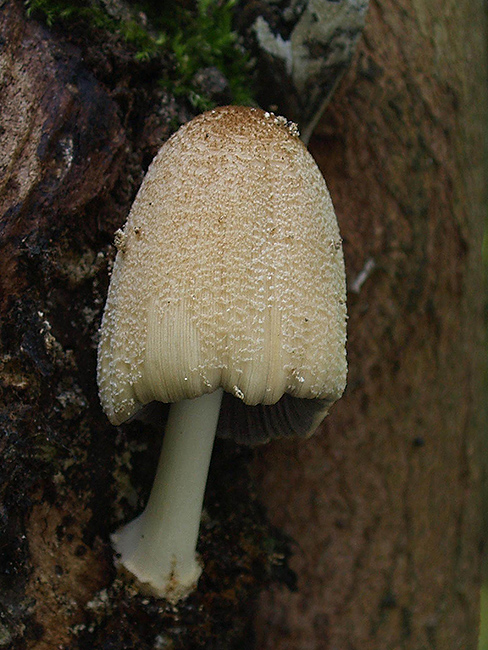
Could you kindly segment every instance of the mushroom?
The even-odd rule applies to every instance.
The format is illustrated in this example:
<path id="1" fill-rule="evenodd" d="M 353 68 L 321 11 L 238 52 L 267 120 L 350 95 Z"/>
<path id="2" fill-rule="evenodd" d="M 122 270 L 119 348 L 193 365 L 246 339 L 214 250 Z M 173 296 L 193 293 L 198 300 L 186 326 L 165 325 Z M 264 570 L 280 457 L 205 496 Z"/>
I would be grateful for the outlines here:
<path id="1" fill-rule="evenodd" d="M 202 569 L 196 549 L 206 479 L 216 432 L 244 443 L 257 443 L 281 436 L 309 436 L 343 392 L 346 379 L 346 326 L 345 277 L 341 240 L 330 196 L 318 167 L 298 137 L 297 126 L 260 109 L 230 106 L 207 111 L 180 128 L 162 147 L 147 171 L 124 228 L 117 236 L 118 250 L 101 327 L 98 362 L 98 381 L 102 406 L 114 426 L 125 422 L 152 401 L 171 403 L 158 469 L 147 507 L 138 517 L 115 532 L 111 538 L 121 567 L 137 578 L 147 591 L 175 602 L 194 590 Z"/>

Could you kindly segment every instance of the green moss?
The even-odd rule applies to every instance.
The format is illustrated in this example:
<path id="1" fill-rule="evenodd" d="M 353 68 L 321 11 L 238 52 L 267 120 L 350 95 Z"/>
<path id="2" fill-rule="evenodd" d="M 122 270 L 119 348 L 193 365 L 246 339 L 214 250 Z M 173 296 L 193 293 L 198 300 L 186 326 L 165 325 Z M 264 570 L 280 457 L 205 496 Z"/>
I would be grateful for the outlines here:
<path id="1" fill-rule="evenodd" d="M 149 2 L 127 5 L 123 18 L 109 14 L 103 2 L 95 0 L 89 2 L 77 0 L 26 0 L 27 15 L 42 17 L 49 26 L 59 23 L 80 22 L 88 26 L 118 34 L 134 48 L 134 58 L 139 61 L 146 61 L 156 57 L 169 57 L 174 64 L 162 72 L 160 82 L 173 94 L 187 97 L 198 110 L 206 110 L 215 104 L 209 98 L 204 96 L 195 83 L 195 75 L 199 70 L 212 67 L 217 68 L 229 82 L 233 103 L 252 105 L 253 99 L 249 77 L 249 62 L 247 54 L 239 47 L 236 33 L 232 30 L 232 19 L 236 0 L 196 0 L 191 9 L 175 4 Z M 141 18 L 141 11 L 147 19 L 147 26 Z"/>
<path id="2" fill-rule="evenodd" d="M 181 92 L 184 92 L 184 87 L 194 76 L 200 68 L 217 67 L 229 81 L 233 100 L 239 104 L 248 104 L 253 103 L 246 72 L 249 68 L 247 56 L 239 49 L 236 35 L 232 28 L 232 19 L 235 0 L 229 0 L 219 3 L 214 0 L 199 0 L 197 4 L 196 19 L 187 16 L 185 29 L 176 29 L 171 43 L 173 52 L 177 62 L 177 68 L 181 85 Z"/>
<path id="3" fill-rule="evenodd" d="M 97 27 L 109 29 L 111 26 L 111 22 L 110 18 L 100 6 L 94 3 L 78 2 L 75 0 L 26 0 L 27 11 L 28 17 L 38 13 L 43 16 L 47 24 L 51 26 L 55 23 L 60 21 L 74 19 L 85 19 L 89 21 Z"/>

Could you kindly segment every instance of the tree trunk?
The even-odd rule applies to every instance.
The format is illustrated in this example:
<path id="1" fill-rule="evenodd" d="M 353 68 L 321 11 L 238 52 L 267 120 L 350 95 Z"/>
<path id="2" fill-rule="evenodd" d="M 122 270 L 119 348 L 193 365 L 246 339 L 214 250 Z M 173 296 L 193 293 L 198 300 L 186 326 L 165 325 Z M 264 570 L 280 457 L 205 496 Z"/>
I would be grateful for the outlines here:
<path id="1" fill-rule="evenodd" d="M 322 431 L 306 442 L 274 443 L 260 453 L 255 466 L 260 495 L 275 524 L 283 528 L 298 544 L 291 564 L 299 578 L 296 594 L 275 588 L 262 595 L 258 619 L 259 647 L 266 650 L 419 649 L 473 649 L 477 646 L 480 545 L 480 451 L 483 315 L 481 243 L 486 210 L 485 191 L 486 93 L 484 15 L 482 2 L 372 0 L 363 38 L 353 68 L 317 128 L 311 148 L 325 176 L 334 201 L 344 241 L 349 292 L 348 391 L 324 423 Z"/>
<path id="2" fill-rule="evenodd" d="M 161 442 L 147 423 L 111 427 L 99 407 L 95 378 L 97 331 L 114 253 L 112 234 L 122 225 L 149 161 L 177 124 L 192 117 L 192 103 L 172 97 L 155 82 L 167 60 L 137 61 L 118 37 L 93 28 L 88 39 L 78 23 L 67 33 L 27 18 L 21 1 L 0 2 L 0 371 L 0 497 L 0 648 L 87 650 L 103 648 L 245 650 L 474 649 L 477 639 L 479 555 L 479 447 L 483 322 L 481 242 L 483 224 L 486 85 L 482 0 L 372 1 L 363 42 L 348 75 L 320 123 L 311 146 L 331 189 L 344 239 L 349 289 L 349 382 L 347 391 L 317 434 L 308 441 L 279 441 L 250 452 L 224 440 L 217 443 L 212 462 L 199 548 L 206 565 L 197 592 L 178 607 L 145 597 L 115 576 L 109 533 L 143 507 L 150 487 Z"/>

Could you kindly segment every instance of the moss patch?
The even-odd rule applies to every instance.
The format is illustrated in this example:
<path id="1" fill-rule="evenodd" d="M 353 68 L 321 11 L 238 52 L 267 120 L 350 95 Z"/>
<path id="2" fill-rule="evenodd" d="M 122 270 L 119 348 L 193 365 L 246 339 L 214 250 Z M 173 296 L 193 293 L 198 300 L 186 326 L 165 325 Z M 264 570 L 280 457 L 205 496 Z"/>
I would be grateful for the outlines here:
<path id="1" fill-rule="evenodd" d="M 186 96 L 196 110 L 207 110 L 217 103 L 206 89 L 209 82 L 220 87 L 224 102 L 248 105 L 253 104 L 249 57 L 240 46 L 232 25 L 236 0 L 197 0 L 190 4 L 168 3 L 128 3 L 101 1 L 83 2 L 79 0 L 26 0 L 28 16 L 43 19 L 49 26 L 77 24 L 118 35 L 131 48 L 134 59 L 140 62 L 169 57 L 172 65 L 162 67 L 159 83 L 175 96 Z"/>

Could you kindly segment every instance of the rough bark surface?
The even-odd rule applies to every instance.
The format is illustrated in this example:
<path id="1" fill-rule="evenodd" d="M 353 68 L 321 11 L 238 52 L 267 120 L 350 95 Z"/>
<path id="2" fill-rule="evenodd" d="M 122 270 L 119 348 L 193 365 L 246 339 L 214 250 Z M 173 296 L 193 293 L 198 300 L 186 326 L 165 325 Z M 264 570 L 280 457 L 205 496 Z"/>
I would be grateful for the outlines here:
<path id="1" fill-rule="evenodd" d="M 141 595 L 129 584 L 116 578 L 109 535 L 122 521 L 133 518 L 147 499 L 162 438 L 147 424 L 135 423 L 116 429 L 110 426 L 99 405 L 95 376 L 97 333 L 114 255 L 113 234 L 123 224 L 146 167 L 170 132 L 193 116 L 190 101 L 174 99 L 157 84 L 161 67 L 172 63 L 161 59 L 139 63 L 121 38 L 75 21 L 70 30 L 46 27 L 34 19 L 27 19 L 21 2 L 0 2 L 0 310 L 1 334 L 0 369 L 0 499 L 0 647 L 43 650 L 55 647 L 76 650 L 137 648 L 143 649 L 237 648 L 253 636 L 250 622 L 258 590 L 273 580 L 293 586 L 294 576 L 286 568 L 287 540 L 269 525 L 250 488 L 247 451 L 225 442 L 218 444 L 211 472 L 199 549 L 207 567 L 198 591 L 178 607 Z"/>
<path id="2" fill-rule="evenodd" d="M 369 0 L 278 0 L 256 0 L 249 2 L 239 2 L 235 23 L 247 50 L 256 61 L 255 74 L 258 103 L 298 123 L 302 139 L 307 145 L 311 135 L 325 107 L 329 102 L 340 80 L 349 67 L 363 28 Z"/>
<path id="3" fill-rule="evenodd" d="M 355 65 L 321 122 L 310 146 L 323 171 L 334 201 L 344 239 L 349 291 L 349 379 L 346 393 L 325 422 L 321 432 L 305 443 L 274 443 L 260 454 L 256 466 L 260 494 L 272 518 L 298 543 L 292 565 L 299 578 L 296 594 L 276 589 L 262 595 L 258 619 L 260 649 L 281 650 L 475 648 L 477 644 L 479 552 L 479 495 L 480 365 L 483 358 L 481 237 L 484 217 L 484 138 L 486 98 L 483 11 L 481 2 L 398 2 L 373 0 Z"/>
<path id="4" fill-rule="evenodd" d="M 95 31 L 50 29 L 26 17 L 21 1 L 0 2 L 0 427 L 0 648 L 85 650 L 100 649 L 312 650 L 474 648 L 476 643 L 479 554 L 479 479 L 477 433 L 479 426 L 480 348 L 482 337 L 481 262 L 485 80 L 481 1 L 377 0 L 371 4 L 366 33 L 352 69 L 318 129 L 312 148 L 331 188 L 343 234 L 349 281 L 349 387 L 318 435 L 305 442 L 277 442 L 254 452 L 253 484 L 247 475 L 252 453 L 224 441 L 217 443 L 211 470 L 199 549 L 206 564 L 199 590 L 178 608 L 143 596 L 115 577 L 108 534 L 140 509 L 149 491 L 160 442 L 149 425 L 137 422 L 114 430 L 100 411 L 95 383 L 97 330 L 113 258 L 112 235 L 122 224 L 149 161 L 177 124 L 193 116 L 190 103 L 172 98 L 155 84 L 163 59 L 139 64 L 118 37 Z M 266 518 L 255 492 L 269 510 Z"/>

